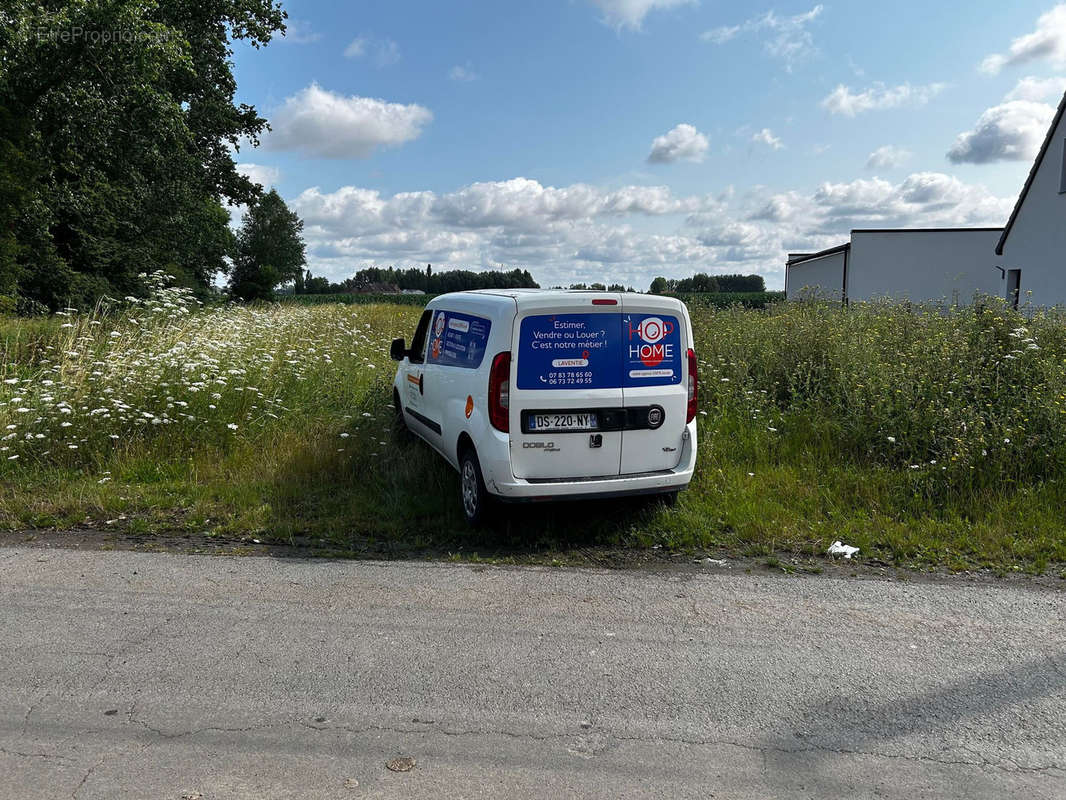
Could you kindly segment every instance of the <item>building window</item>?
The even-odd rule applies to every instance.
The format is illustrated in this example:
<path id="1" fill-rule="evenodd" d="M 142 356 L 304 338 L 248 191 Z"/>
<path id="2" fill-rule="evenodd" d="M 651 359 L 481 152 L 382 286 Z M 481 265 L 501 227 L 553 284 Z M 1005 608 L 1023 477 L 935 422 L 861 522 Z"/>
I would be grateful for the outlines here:
<path id="1" fill-rule="evenodd" d="M 1007 302 L 1016 310 L 1019 304 L 1021 269 L 1010 269 L 1007 273 Z"/>
<path id="2" fill-rule="evenodd" d="M 1061 165 L 1060 185 L 1059 194 L 1066 193 L 1066 138 L 1063 141 L 1063 153 Z"/>

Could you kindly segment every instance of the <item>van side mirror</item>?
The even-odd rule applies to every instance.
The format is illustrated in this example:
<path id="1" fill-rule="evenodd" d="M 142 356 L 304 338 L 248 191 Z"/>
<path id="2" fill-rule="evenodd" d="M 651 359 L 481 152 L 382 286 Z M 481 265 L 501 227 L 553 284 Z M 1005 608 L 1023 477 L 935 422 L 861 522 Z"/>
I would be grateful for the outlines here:
<path id="1" fill-rule="evenodd" d="M 407 353 L 404 338 L 397 338 L 392 340 L 390 348 L 390 355 L 393 360 L 397 361 L 401 361 L 406 357 Z"/>

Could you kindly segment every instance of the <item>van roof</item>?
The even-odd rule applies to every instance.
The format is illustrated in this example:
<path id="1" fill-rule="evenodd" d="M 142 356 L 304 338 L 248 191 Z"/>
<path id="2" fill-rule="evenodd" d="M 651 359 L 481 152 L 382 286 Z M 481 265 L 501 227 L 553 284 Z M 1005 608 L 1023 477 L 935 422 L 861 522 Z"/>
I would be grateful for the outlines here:
<path id="1" fill-rule="evenodd" d="M 560 289 L 538 289 L 516 288 L 514 289 L 491 289 L 469 290 L 440 295 L 436 299 L 447 297 L 474 296 L 504 297 L 510 298 L 521 304 L 522 299 L 552 297 L 552 296 L 565 297 L 577 295 L 602 295 L 615 296 L 621 294 L 634 294 L 638 297 L 645 298 L 654 297 L 658 299 L 677 299 L 658 295 L 647 295 L 635 293 L 611 292 L 602 290 Z"/>

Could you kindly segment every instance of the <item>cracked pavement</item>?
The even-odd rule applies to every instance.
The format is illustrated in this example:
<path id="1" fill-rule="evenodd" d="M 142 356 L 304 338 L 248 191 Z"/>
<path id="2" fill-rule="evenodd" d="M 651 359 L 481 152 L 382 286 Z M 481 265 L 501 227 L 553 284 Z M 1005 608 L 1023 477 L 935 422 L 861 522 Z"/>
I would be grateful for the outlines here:
<path id="1" fill-rule="evenodd" d="M 414 563 L 338 562 L 15 548 L 3 549 L 0 581 L 0 798 L 389 798 L 396 797 L 1063 798 L 1066 789 L 1066 592 L 1017 582 L 1002 585 L 757 575 L 723 569 L 658 573 Z M 401 755 L 417 759 L 411 772 L 389 772 L 384 763 Z"/>

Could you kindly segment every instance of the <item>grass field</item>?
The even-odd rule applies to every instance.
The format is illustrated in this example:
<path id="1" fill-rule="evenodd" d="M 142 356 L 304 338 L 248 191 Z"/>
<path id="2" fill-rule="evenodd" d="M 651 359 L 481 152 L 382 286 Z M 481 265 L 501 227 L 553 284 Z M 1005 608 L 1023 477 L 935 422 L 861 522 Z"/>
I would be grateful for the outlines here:
<path id="1" fill-rule="evenodd" d="M 469 531 L 458 513 L 457 479 L 427 447 L 398 435 L 391 425 L 389 340 L 411 333 L 421 309 L 412 305 L 288 305 L 201 308 L 180 291 L 168 290 L 134 307 L 30 320 L 0 319 L 0 527 L 15 529 L 91 527 L 147 534 L 174 531 L 320 546 L 353 554 L 535 556 L 591 547 L 723 550 L 746 555 L 821 554 L 835 538 L 860 547 L 862 555 L 904 566 L 1059 571 L 1066 563 L 1066 326 L 1057 314 L 1036 314 L 1029 320 L 998 305 L 944 313 L 924 313 L 885 304 L 844 309 L 827 305 L 781 304 L 762 310 L 692 305 L 701 373 L 700 452 L 696 479 L 674 509 L 643 501 L 527 506 L 489 530 Z"/>

